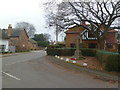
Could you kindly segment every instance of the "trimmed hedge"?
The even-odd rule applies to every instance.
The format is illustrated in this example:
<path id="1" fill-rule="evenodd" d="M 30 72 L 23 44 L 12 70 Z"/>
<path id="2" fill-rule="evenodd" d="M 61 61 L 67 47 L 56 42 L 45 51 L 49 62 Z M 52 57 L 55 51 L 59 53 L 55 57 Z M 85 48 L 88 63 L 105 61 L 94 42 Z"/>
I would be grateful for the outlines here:
<path id="1" fill-rule="evenodd" d="M 106 51 L 101 50 L 97 50 L 96 55 L 97 60 L 99 60 L 105 69 L 109 71 L 120 71 L 120 54 L 116 53 L 114 53 Z"/>
<path id="2" fill-rule="evenodd" d="M 47 55 L 49 55 L 53 56 L 57 55 L 61 56 L 61 50 L 60 49 L 52 48 L 51 49 L 47 49 Z"/>
<path id="3" fill-rule="evenodd" d="M 74 53 L 75 49 L 67 49 L 55 48 L 51 48 L 49 49 L 48 47 L 47 51 L 47 55 L 52 55 L 53 56 L 57 55 L 62 56 L 70 56 L 74 55 Z"/>
<path id="4" fill-rule="evenodd" d="M 84 48 L 79 49 L 81 50 L 83 56 L 96 56 L 96 49 Z"/>
<path id="5" fill-rule="evenodd" d="M 101 64 L 105 66 L 105 64 L 107 60 L 107 57 L 112 53 L 107 53 L 103 51 L 99 50 L 97 50 L 96 53 L 96 57 L 100 62 Z"/>
<path id="6" fill-rule="evenodd" d="M 120 55 L 118 54 L 114 55 L 116 54 L 112 55 L 111 55 L 107 58 L 106 62 L 105 69 L 109 71 L 116 71 L 120 72 Z"/>
<path id="7" fill-rule="evenodd" d="M 74 48 L 48 48 L 47 51 L 47 55 L 52 55 L 52 56 L 56 55 L 63 56 L 73 56 L 76 49 Z M 94 49 L 82 48 L 80 49 L 83 56 L 95 56 L 96 54 L 96 50 Z"/>

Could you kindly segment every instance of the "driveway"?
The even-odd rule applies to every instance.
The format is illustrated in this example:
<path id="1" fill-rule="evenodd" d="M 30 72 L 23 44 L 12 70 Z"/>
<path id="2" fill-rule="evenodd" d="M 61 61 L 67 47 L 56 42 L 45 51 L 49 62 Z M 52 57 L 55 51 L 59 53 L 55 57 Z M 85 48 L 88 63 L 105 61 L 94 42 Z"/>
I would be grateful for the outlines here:
<path id="1" fill-rule="evenodd" d="M 58 66 L 53 64 L 49 61 L 49 57 L 46 56 L 46 52 L 41 50 L 42 51 L 36 51 L 29 53 L 17 54 L 19 55 L 14 56 L 4 57 L 2 61 L 3 65 L 2 78 L 3 82 L 2 80 L 3 85 L 2 83 L 3 88 L 117 88 L 118 86 L 118 84 L 117 83 L 113 83 L 107 82 L 100 80 L 94 78 L 94 76 L 83 73 L 77 72 L 79 73 L 63 68 L 62 68 Z"/>

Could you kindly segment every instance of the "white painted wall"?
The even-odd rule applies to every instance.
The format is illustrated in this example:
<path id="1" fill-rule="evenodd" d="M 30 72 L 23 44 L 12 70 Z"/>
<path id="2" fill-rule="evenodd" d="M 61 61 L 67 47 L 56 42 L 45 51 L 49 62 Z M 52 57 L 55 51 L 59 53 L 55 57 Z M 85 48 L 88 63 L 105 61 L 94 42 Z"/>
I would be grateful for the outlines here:
<path id="1" fill-rule="evenodd" d="M 5 52 L 8 52 L 9 50 L 9 41 L 7 40 L 0 39 L 0 45 L 5 45 Z"/>

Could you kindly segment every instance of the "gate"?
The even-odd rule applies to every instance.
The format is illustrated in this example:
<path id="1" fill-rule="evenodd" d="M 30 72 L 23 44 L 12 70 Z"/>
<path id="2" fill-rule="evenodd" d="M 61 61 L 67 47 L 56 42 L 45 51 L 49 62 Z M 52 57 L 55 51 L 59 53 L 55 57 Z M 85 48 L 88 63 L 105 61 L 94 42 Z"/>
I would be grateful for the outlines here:
<path id="1" fill-rule="evenodd" d="M 15 52 L 16 51 L 16 47 L 14 46 L 9 46 L 9 52 Z"/>

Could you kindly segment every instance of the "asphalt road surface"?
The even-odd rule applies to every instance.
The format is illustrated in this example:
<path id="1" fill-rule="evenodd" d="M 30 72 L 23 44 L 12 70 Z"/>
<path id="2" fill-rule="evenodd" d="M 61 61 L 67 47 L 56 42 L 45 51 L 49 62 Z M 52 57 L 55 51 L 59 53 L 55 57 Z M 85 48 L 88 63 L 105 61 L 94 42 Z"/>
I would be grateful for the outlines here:
<path id="1" fill-rule="evenodd" d="M 19 54 L 14 56 L 4 57 L 2 61 L 3 68 L 2 75 L 2 87 L 5 88 L 118 88 L 118 84 L 100 80 L 98 79 L 94 79 L 94 77 L 90 75 L 83 73 L 78 73 L 68 70 L 64 68 L 60 68 L 60 67 L 55 65 L 51 63 L 50 62 L 46 57 L 47 57 L 45 51 L 41 51 L 43 50 L 39 51 L 35 51 L 35 52 Z"/>

